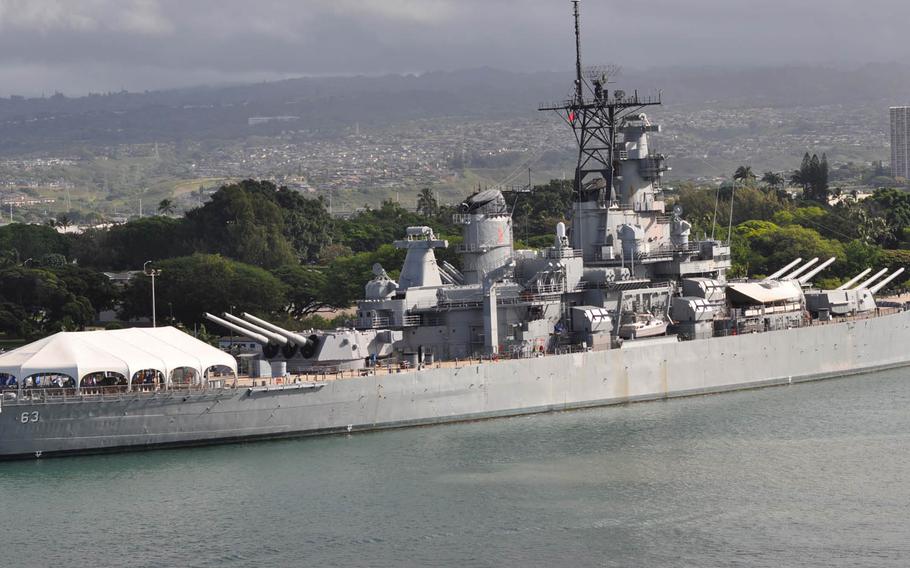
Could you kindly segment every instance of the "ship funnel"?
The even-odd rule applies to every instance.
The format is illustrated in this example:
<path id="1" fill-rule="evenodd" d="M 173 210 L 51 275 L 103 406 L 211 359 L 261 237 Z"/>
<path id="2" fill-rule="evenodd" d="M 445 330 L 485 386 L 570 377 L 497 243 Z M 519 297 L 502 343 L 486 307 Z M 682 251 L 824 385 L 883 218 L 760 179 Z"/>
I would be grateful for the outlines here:
<path id="1" fill-rule="evenodd" d="M 231 314 L 226 313 L 222 315 L 228 320 L 242 327 L 249 329 L 256 333 L 264 336 L 273 342 L 282 345 L 286 345 L 288 342 L 287 338 L 271 331 L 255 325 Z"/>
<path id="2" fill-rule="evenodd" d="M 871 268 L 867 268 L 860 273 L 843 284 L 834 290 L 844 290 L 848 289 L 855 284 L 872 270 Z"/>
<path id="3" fill-rule="evenodd" d="M 889 269 L 885 268 L 876 273 L 865 281 L 858 285 L 853 289 L 857 290 L 861 289 L 866 288 L 879 278 L 885 274 Z"/>
<path id="4" fill-rule="evenodd" d="M 905 269 L 902 267 L 897 270 L 891 274 L 884 280 L 880 282 L 868 290 L 873 294 L 876 294 L 877 292 L 898 276 L 903 273 Z"/>
<path id="5" fill-rule="evenodd" d="M 809 261 L 805 264 L 795 270 L 782 278 L 784 280 L 797 278 L 801 274 L 817 263 L 819 259 L 818 257 L 815 257 Z"/>
<path id="6" fill-rule="evenodd" d="M 836 257 L 831 257 L 820 265 L 816 267 L 812 270 L 798 279 L 798 281 L 801 285 L 809 282 L 811 278 L 826 268 L 836 260 Z"/>
<path id="7" fill-rule="evenodd" d="M 293 343 L 298 346 L 304 346 L 310 342 L 310 340 L 303 336 L 280 327 L 269 322 L 256 317 L 248 313 L 244 312 L 242 315 L 245 319 L 282 336 Z"/>
<path id="8" fill-rule="evenodd" d="M 782 268 L 768 276 L 762 280 L 765 281 L 772 280 L 779 277 L 798 264 L 802 262 L 802 258 L 797 258 Z"/>
<path id="9" fill-rule="evenodd" d="M 204 313 L 205 318 L 225 328 L 233 331 L 239 334 L 249 337 L 260 344 L 265 345 L 269 343 L 269 339 L 265 336 L 251 331 L 238 325 L 235 325 L 223 319 L 208 313 Z"/>

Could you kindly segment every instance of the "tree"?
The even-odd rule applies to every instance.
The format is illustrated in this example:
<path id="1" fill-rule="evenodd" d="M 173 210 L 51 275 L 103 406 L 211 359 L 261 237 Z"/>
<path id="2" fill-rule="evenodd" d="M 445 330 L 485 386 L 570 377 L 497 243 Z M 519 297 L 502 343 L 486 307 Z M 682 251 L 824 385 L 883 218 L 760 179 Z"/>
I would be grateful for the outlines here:
<path id="1" fill-rule="evenodd" d="M 803 190 L 803 194 L 806 195 L 807 191 L 807 180 L 804 176 L 802 170 L 794 170 L 791 174 L 789 178 L 790 183 L 797 186 L 801 187 Z"/>
<path id="2" fill-rule="evenodd" d="M 56 221 L 56 226 L 61 227 L 65 233 L 71 223 L 70 218 L 66 215 L 60 215 Z"/>
<path id="3" fill-rule="evenodd" d="M 385 200 L 378 209 L 367 209 L 346 220 L 338 220 L 336 224 L 336 242 L 348 246 L 355 252 L 375 251 L 380 247 L 404 236 L 406 227 L 416 225 L 427 225 L 427 219 L 402 207 L 399 203 L 389 200 Z"/>
<path id="4" fill-rule="evenodd" d="M 805 152 L 801 165 L 799 169 L 791 173 L 790 182 L 802 188 L 804 197 L 809 197 L 811 181 L 810 164 L 811 158 L 808 152 Z"/>
<path id="5" fill-rule="evenodd" d="M 893 242 L 895 234 L 900 229 L 890 225 L 884 216 L 875 215 L 870 213 L 870 207 L 863 204 L 853 202 L 848 205 L 839 205 L 836 209 L 838 216 L 846 222 L 838 225 L 845 231 L 852 231 L 862 243 L 869 244 L 879 243 L 886 244 Z"/>
<path id="6" fill-rule="evenodd" d="M 172 215 L 175 211 L 175 206 L 171 199 L 162 199 L 159 203 L 157 209 L 159 214 L 167 216 Z"/>
<path id="7" fill-rule="evenodd" d="M 47 268 L 59 279 L 63 282 L 68 290 L 77 296 L 87 298 L 94 312 L 98 312 L 113 308 L 119 296 L 118 292 L 107 276 L 102 273 L 87 268 L 72 264 L 64 264 Z"/>
<path id="8" fill-rule="evenodd" d="M 572 206 L 572 180 L 553 180 L 546 184 L 534 186 L 530 194 L 524 193 L 511 193 L 506 196 L 508 208 L 513 211 L 513 226 L 516 239 L 527 241 L 537 236 L 542 237 L 551 237 L 554 233 L 556 224 L 561 221 L 565 222 Z"/>
<path id="9" fill-rule="evenodd" d="M 827 203 L 829 194 L 829 169 L 826 155 L 824 153 L 821 159 L 814 153 L 811 157 L 807 151 L 804 156 L 799 170 L 794 171 L 791 175 L 791 182 L 802 187 L 803 191 L 803 198 L 813 200 L 823 203 Z"/>
<path id="10" fill-rule="evenodd" d="M 363 297 L 365 284 L 373 278 L 372 267 L 374 263 L 378 263 L 387 269 L 391 278 L 397 278 L 399 268 L 404 261 L 405 251 L 387 244 L 377 247 L 375 251 L 357 253 L 351 256 L 338 258 L 329 264 L 325 271 L 326 276 L 325 301 L 332 306 L 341 307 L 349 307 L 357 300 Z"/>
<path id="11" fill-rule="evenodd" d="M 790 211 L 793 207 L 787 198 L 778 193 L 771 193 L 748 185 L 736 189 L 733 224 L 736 224 L 751 220 L 771 220 L 779 211 Z M 693 235 L 711 234 L 715 207 L 715 190 L 703 189 L 692 187 L 682 187 L 674 202 L 682 207 L 685 217 L 693 226 Z M 729 209 L 731 191 L 724 191 L 722 187 L 719 194 L 720 198 L 717 205 L 719 224 L 725 226 L 721 219 L 725 220 Z M 732 189 L 728 183 L 727 188 Z"/>
<path id="12" fill-rule="evenodd" d="M 421 190 L 418 196 L 416 211 L 425 217 L 434 217 L 437 213 L 439 208 L 437 200 L 433 192 L 430 188 L 426 187 Z"/>
<path id="13" fill-rule="evenodd" d="M 281 312 L 287 304 L 287 287 L 275 276 L 263 269 L 215 255 L 207 254 L 195 254 L 190 256 L 162 260 L 154 265 L 161 271 L 156 280 L 156 296 L 158 307 L 171 305 L 175 319 L 188 325 L 204 321 L 204 312 L 219 313 L 230 311 L 233 305 L 237 310 L 253 312 L 264 315 Z M 151 279 L 139 272 L 124 289 L 121 317 L 128 319 L 151 316 Z"/>
<path id="14" fill-rule="evenodd" d="M 741 182 L 745 184 L 752 180 L 756 177 L 752 170 L 751 166 L 739 166 L 733 175 L 733 179 Z"/>
<path id="15" fill-rule="evenodd" d="M 868 213 L 868 219 L 879 219 L 884 221 L 885 231 L 876 242 L 888 246 L 896 246 L 902 239 L 904 230 L 910 226 L 910 193 L 895 189 L 889 188 L 876 190 L 872 197 L 863 201 L 859 206 Z"/>
<path id="16" fill-rule="evenodd" d="M 0 251 L 14 258 L 17 263 L 29 258 L 39 258 L 45 255 L 54 253 L 68 256 L 70 251 L 68 238 L 47 225 L 34 225 L 19 223 L 14 223 L 0 227 Z"/>
<path id="17" fill-rule="evenodd" d="M 781 227 L 773 223 L 763 222 L 759 224 L 748 222 L 736 226 L 734 230 L 734 263 L 749 267 L 749 271 L 754 274 L 768 274 L 799 257 L 806 259 L 816 257 L 824 259 L 832 256 L 844 258 L 844 247 L 839 241 L 823 238 L 817 231 L 797 225 Z"/>
<path id="18" fill-rule="evenodd" d="M 95 310 L 88 298 L 74 292 L 68 285 L 73 285 L 74 275 L 61 278 L 51 269 L 12 266 L 0 270 L 0 330 L 12 335 L 29 339 L 37 338 L 57 331 L 82 329 L 94 319 Z"/>
<path id="19" fill-rule="evenodd" d="M 287 297 L 288 302 L 284 309 L 295 319 L 302 319 L 315 313 L 319 310 L 326 307 L 347 307 L 347 305 L 341 306 L 333 306 L 326 299 L 326 292 L 327 278 L 322 269 L 297 265 L 285 265 L 274 270 L 273 274 L 281 280 L 288 288 Z"/>
<path id="20" fill-rule="evenodd" d="M 769 186 L 772 190 L 776 190 L 780 189 L 784 182 L 783 176 L 778 173 L 772 171 L 768 171 L 763 174 L 761 181 Z"/>
<path id="21" fill-rule="evenodd" d="M 106 270 L 137 270 L 146 260 L 156 260 L 186 255 L 193 252 L 185 220 L 161 216 L 135 219 L 126 223 L 114 226 L 107 230 L 89 230 L 80 235 L 71 235 L 72 251 L 73 256 L 80 264 Z"/>
<path id="22" fill-rule="evenodd" d="M 274 195 L 276 202 L 284 214 L 284 234 L 290 241 L 296 255 L 302 262 L 316 262 L 320 256 L 323 249 L 331 244 L 334 227 L 334 221 L 327 211 L 324 200 L 320 198 L 313 199 L 305 197 L 299 192 L 281 186 Z"/>
<path id="23" fill-rule="evenodd" d="M 238 183 L 222 186 L 203 207 L 191 210 L 185 215 L 194 249 L 222 254 L 243 262 L 269 268 L 293 263 L 298 260 L 285 233 L 285 215 L 276 200 L 277 187 L 272 183 L 267 181 L 246 180 Z"/>
<path id="24" fill-rule="evenodd" d="M 820 178 L 820 172 L 821 168 L 820 161 L 816 153 L 810 158 L 809 175 L 809 183 L 811 191 L 809 196 L 807 196 L 809 199 L 818 200 L 818 190 Z"/>

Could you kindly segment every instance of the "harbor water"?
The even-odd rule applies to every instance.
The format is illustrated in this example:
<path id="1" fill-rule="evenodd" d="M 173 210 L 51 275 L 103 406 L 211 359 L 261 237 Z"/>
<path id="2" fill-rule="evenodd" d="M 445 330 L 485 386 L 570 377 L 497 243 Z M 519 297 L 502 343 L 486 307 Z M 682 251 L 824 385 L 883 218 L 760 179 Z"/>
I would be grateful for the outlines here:
<path id="1" fill-rule="evenodd" d="M 910 372 L 901 370 L 822 382 L 579 411 L 362 434 L 114 455 L 0 463 L 0 509 L 4 523 L 0 566 L 557 566 L 910 566 Z"/>

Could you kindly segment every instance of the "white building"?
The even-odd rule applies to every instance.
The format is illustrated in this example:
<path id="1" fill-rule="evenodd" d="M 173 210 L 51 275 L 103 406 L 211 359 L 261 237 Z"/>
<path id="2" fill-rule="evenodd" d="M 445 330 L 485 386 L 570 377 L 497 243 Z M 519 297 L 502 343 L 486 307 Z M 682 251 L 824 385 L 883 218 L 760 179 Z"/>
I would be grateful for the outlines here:
<path id="1" fill-rule="evenodd" d="M 910 179 L 910 107 L 905 106 L 903 107 L 890 107 L 890 113 L 891 135 L 891 148 L 892 156 L 891 161 L 892 173 L 892 177 L 901 177 Z"/>

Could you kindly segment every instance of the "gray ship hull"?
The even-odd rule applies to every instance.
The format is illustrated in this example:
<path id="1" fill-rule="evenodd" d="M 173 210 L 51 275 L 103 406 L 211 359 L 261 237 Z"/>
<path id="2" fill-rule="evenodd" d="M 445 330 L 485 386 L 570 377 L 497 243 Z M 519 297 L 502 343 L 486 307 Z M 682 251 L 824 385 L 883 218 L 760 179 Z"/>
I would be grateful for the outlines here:
<path id="1" fill-rule="evenodd" d="M 59 402 L 3 401 L 0 410 L 0 459 L 141 449 L 392 428 L 580 408 L 775 385 L 840 376 L 910 365 L 905 339 L 910 337 L 910 310 L 874 318 L 795 329 L 682 342 L 647 340 L 628 342 L 620 349 L 513 360 L 335 380 L 308 388 L 254 391 L 245 388 L 212 390 L 192 393 L 125 394 L 109 399 L 74 398 Z"/>

